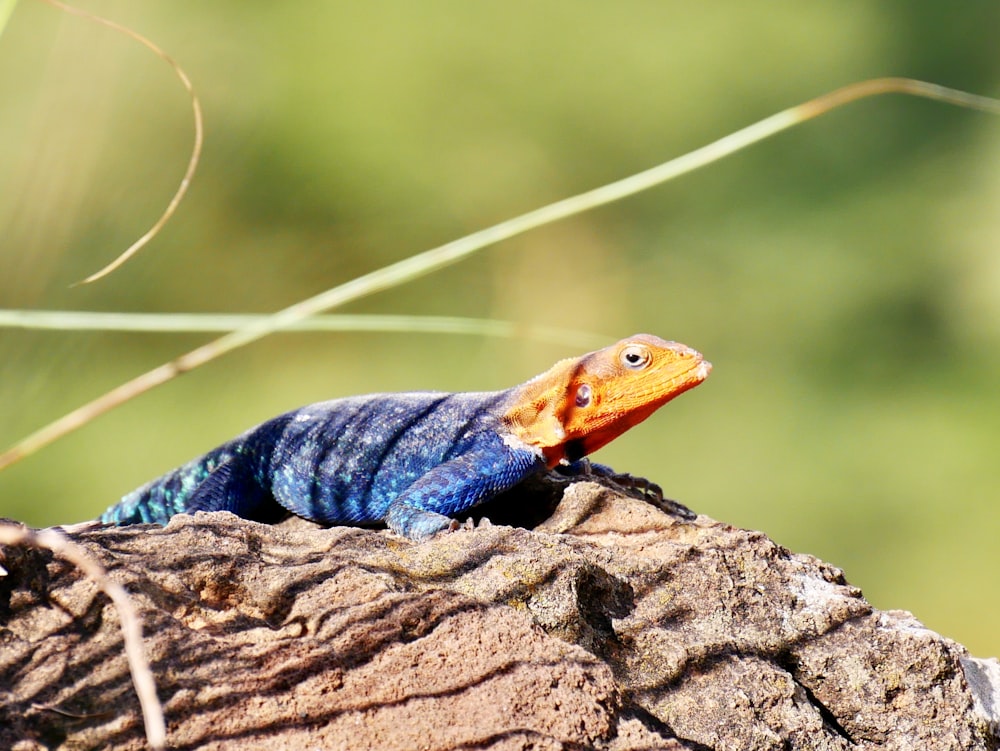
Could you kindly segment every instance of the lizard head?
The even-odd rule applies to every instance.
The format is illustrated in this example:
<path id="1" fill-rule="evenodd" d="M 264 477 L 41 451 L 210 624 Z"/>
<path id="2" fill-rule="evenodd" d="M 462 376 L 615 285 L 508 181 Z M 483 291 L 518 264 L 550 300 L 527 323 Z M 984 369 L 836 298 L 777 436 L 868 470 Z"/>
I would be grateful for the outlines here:
<path id="1" fill-rule="evenodd" d="M 564 460 L 574 461 L 595 451 L 648 417 L 667 402 L 704 381 L 712 369 L 700 353 L 684 345 L 646 334 L 637 334 L 608 347 L 576 358 L 560 361 L 547 371 L 513 390 L 510 406 L 503 419 L 505 426 L 515 438 L 542 451 L 550 468 Z"/>

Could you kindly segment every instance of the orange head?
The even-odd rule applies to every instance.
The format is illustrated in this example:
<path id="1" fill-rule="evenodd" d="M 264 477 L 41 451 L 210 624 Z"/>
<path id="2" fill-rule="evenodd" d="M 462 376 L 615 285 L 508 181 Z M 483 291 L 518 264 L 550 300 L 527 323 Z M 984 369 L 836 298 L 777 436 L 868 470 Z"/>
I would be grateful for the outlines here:
<path id="1" fill-rule="evenodd" d="M 550 467 L 564 460 L 576 460 L 595 451 L 648 417 L 668 401 L 705 380 L 712 368 L 699 353 L 683 345 L 646 334 L 637 334 L 608 347 L 579 357 L 558 362 L 550 370 L 513 389 L 509 408 L 503 417 L 504 425 L 514 437 L 542 451 Z"/>

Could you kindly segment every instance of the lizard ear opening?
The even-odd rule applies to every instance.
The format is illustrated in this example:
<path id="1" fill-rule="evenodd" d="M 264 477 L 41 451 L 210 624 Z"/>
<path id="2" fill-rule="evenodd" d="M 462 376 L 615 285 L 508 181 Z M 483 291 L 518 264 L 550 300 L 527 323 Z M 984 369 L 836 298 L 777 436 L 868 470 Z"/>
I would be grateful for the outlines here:
<path id="1" fill-rule="evenodd" d="M 584 383 L 577 388 L 575 398 L 575 406 L 579 408 L 585 408 L 591 405 L 592 399 L 592 389 L 588 384 Z"/>

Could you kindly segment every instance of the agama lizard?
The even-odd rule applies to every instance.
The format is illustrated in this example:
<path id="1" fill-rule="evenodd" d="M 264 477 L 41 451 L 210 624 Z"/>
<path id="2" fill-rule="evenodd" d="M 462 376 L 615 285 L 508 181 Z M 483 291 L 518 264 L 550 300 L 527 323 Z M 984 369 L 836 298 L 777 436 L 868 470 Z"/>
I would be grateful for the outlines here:
<path id="1" fill-rule="evenodd" d="M 699 353 L 679 343 L 640 333 L 601 350 L 556 363 L 551 369 L 519 386 L 496 392 L 470 393 L 415 392 L 377 394 L 336 399 L 307 406 L 276 417 L 126 495 L 99 518 L 105 523 L 165 523 L 173 514 L 225 509 L 250 520 L 269 521 L 281 510 L 325 524 L 385 524 L 396 533 L 417 541 L 458 524 L 451 518 L 503 492 L 534 473 L 560 466 L 572 473 L 587 456 L 643 420 L 668 401 L 704 381 L 712 367 Z"/>

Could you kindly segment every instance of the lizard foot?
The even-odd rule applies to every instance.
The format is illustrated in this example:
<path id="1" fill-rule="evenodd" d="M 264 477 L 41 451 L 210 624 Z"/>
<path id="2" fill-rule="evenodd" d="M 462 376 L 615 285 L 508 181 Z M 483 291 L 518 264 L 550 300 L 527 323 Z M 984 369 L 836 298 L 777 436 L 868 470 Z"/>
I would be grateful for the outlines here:
<path id="1" fill-rule="evenodd" d="M 636 494 L 643 500 L 670 514 L 686 520 L 692 520 L 698 515 L 679 502 L 664 497 L 662 489 L 659 485 L 643 477 L 634 476 L 627 473 L 620 473 L 605 465 L 591 462 L 584 458 L 564 468 L 556 469 L 569 476 L 590 476 L 602 478 L 609 481 L 624 490 Z"/>
<path id="2" fill-rule="evenodd" d="M 697 517 L 696 513 L 677 501 L 664 497 L 662 489 L 658 484 L 654 483 L 643 477 L 638 477 L 625 473 L 616 473 L 607 478 L 624 489 L 634 491 L 640 495 L 645 501 L 669 514 L 679 517 L 686 520 L 691 520 Z"/>

